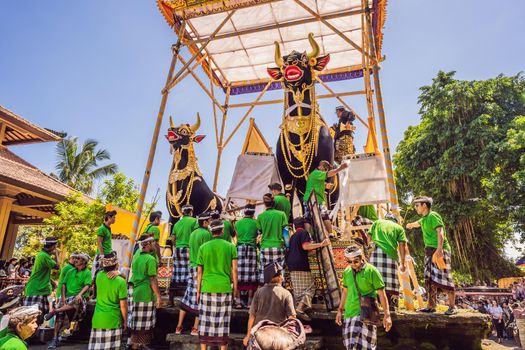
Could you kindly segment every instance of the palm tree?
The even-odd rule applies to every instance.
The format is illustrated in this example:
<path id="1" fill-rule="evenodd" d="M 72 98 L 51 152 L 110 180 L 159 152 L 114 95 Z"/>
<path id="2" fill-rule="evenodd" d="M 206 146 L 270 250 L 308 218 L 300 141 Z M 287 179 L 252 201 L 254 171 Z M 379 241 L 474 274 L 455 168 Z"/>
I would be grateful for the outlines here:
<path id="1" fill-rule="evenodd" d="M 57 145 L 56 150 L 58 159 L 55 168 L 59 174 L 50 174 L 54 177 L 71 187 L 86 194 L 92 194 L 94 181 L 108 175 L 116 174 L 118 167 L 114 162 L 103 166 L 99 166 L 99 162 L 110 159 L 110 155 L 108 151 L 104 149 L 97 149 L 98 141 L 91 139 L 86 139 L 79 151 L 79 145 L 76 137 L 70 137 L 62 139 Z"/>

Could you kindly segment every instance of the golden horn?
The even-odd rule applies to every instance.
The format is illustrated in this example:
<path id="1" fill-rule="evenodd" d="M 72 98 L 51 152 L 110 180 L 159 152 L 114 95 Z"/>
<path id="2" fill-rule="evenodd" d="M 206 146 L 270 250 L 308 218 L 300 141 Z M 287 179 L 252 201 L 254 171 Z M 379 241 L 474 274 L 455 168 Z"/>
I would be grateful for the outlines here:
<path id="1" fill-rule="evenodd" d="M 170 128 L 174 128 L 173 119 L 172 121 L 172 116 L 169 117 Z"/>
<path id="2" fill-rule="evenodd" d="M 194 132 L 195 132 L 199 129 L 201 122 L 199 113 L 197 111 L 197 120 L 195 124 L 190 127 L 190 129 Z"/>
<path id="3" fill-rule="evenodd" d="M 319 46 L 315 41 L 313 33 L 309 33 L 308 38 L 309 41 L 312 48 L 312 52 L 310 53 L 308 53 L 308 58 L 317 58 L 317 55 L 318 57 L 320 51 Z"/>
<path id="4" fill-rule="evenodd" d="M 276 41 L 274 42 L 275 46 L 275 63 L 276 63 L 278 67 L 282 67 L 284 63 L 283 62 L 283 57 L 282 59 L 279 43 Z"/>

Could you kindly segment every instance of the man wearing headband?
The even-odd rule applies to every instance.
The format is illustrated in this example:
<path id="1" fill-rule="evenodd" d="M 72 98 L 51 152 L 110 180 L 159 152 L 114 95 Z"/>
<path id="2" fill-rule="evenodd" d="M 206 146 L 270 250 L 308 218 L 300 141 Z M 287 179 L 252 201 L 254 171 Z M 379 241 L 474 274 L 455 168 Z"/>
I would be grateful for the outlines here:
<path id="1" fill-rule="evenodd" d="M 172 232 L 172 236 L 175 241 L 175 248 L 173 252 L 173 270 L 172 279 L 170 284 L 169 297 L 169 305 L 172 306 L 175 293 L 176 290 L 186 289 L 189 273 L 188 269 L 189 261 L 189 241 L 191 233 L 199 227 L 196 218 L 193 217 L 193 207 L 190 205 L 184 205 L 182 208 L 183 217 L 178 220 L 173 227 Z"/>
<path id="2" fill-rule="evenodd" d="M 38 327 L 37 318 L 41 313 L 37 307 L 22 306 L 14 309 L 9 312 L 6 317 L 9 319 L 8 324 L 7 334 L 0 339 L 0 350 L 27 350 L 27 345 L 25 340 L 31 337 L 36 331 Z"/>
<path id="3" fill-rule="evenodd" d="M 232 298 L 237 288 L 237 250 L 233 244 L 222 239 L 223 229 L 223 223 L 219 220 L 213 220 L 210 224 L 210 229 L 214 238 L 201 246 L 198 253 L 197 261 L 198 267 L 197 300 L 199 304 L 199 334 L 201 349 L 205 350 L 207 346 L 220 346 L 221 350 L 227 350 L 229 338 Z"/>
<path id="4" fill-rule="evenodd" d="M 282 192 L 282 185 L 279 183 L 273 183 L 268 186 L 269 189 L 272 194 L 273 197 L 275 202 L 275 209 L 278 210 L 283 211 L 287 217 L 288 218 L 290 218 L 291 210 L 291 204 L 287 196 L 283 193 Z"/>
<path id="5" fill-rule="evenodd" d="M 130 280 L 131 287 L 129 292 L 132 296 L 132 302 L 130 306 L 130 315 L 129 324 L 131 332 L 131 345 L 132 349 L 137 349 L 141 347 L 146 347 L 151 343 L 153 336 L 152 330 L 155 326 L 156 320 L 156 309 L 160 308 L 161 304 L 161 296 L 159 290 L 157 276 L 157 261 L 153 255 L 155 248 L 155 241 L 153 237 L 149 237 L 140 241 L 141 250 L 136 253 L 132 260 L 132 276 Z"/>
<path id="6" fill-rule="evenodd" d="M 144 230 L 141 236 L 149 237 L 153 237 L 156 243 L 155 252 L 158 261 L 160 262 L 161 260 L 160 247 L 159 243 L 160 237 L 160 231 L 159 226 L 161 221 L 162 215 L 162 211 L 152 211 L 149 216 L 149 223 Z"/>
<path id="7" fill-rule="evenodd" d="M 86 299 L 89 295 L 89 289 L 92 283 L 91 272 L 87 269 L 87 265 L 90 259 L 89 255 L 84 253 L 76 255 L 75 264 L 75 268 L 68 271 L 64 278 L 61 288 L 61 294 L 60 307 L 43 316 L 45 320 L 50 320 L 53 316 L 57 315 L 55 322 L 54 333 L 54 337 L 48 345 L 48 349 L 53 349 L 59 346 L 59 334 L 63 325 L 64 318 L 66 313 L 70 323 L 74 321 L 80 322 L 85 312 Z"/>
<path id="8" fill-rule="evenodd" d="M 76 263 L 77 258 L 79 254 L 78 252 L 75 252 L 70 255 L 69 261 L 61 268 L 59 278 L 57 283 L 56 292 L 56 299 L 60 301 L 61 295 L 61 291 L 64 278 L 67 273 L 71 270 L 75 269 Z"/>
<path id="9" fill-rule="evenodd" d="M 199 227 L 191 233 L 189 241 L 189 261 L 190 265 L 189 276 L 185 293 L 180 305 L 179 317 L 176 329 L 176 334 L 181 334 L 183 330 L 183 322 L 187 312 L 195 317 L 194 324 L 190 334 L 196 336 L 198 335 L 199 315 L 199 309 L 197 301 L 197 259 L 199 250 L 202 245 L 212 239 L 212 236 L 208 228 L 210 221 L 210 214 L 206 212 L 199 215 L 197 219 Z"/>
<path id="10" fill-rule="evenodd" d="M 235 307 L 239 309 L 242 308 L 240 296 L 240 291 L 248 291 L 248 309 L 252 301 L 253 293 L 258 288 L 257 250 L 256 245 L 257 241 L 258 229 L 257 222 L 254 218 L 255 210 L 255 204 L 247 204 L 244 210 L 244 217 L 235 223 L 235 228 L 237 236 L 238 270 L 238 286 L 235 303 Z"/>
<path id="11" fill-rule="evenodd" d="M 122 333 L 127 328 L 128 300 L 127 302 L 128 293 L 126 280 L 118 274 L 112 278 L 108 277 L 108 274 L 114 274 L 118 272 L 118 259 L 116 253 L 112 252 L 103 256 L 100 260 L 101 271 L 96 275 L 95 286 L 97 296 L 95 309 L 92 320 L 92 327 L 88 349 L 91 350 L 120 350 Z"/>
<path id="12" fill-rule="evenodd" d="M 385 286 L 380 273 L 375 267 L 365 261 L 362 250 L 357 246 L 351 246 L 345 249 L 344 256 L 349 265 L 343 273 L 343 289 L 340 303 L 336 317 L 336 324 L 343 327 L 343 344 L 347 350 L 361 349 L 364 350 L 372 350 L 376 349 L 377 334 L 377 327 L 362 322 L 360 316 L 361 310 L 360 299 L 360 295 L 374 298 L 379 297 L 380 303 L 384 313 L 383 323 L 386 333 L 390 330 L 392 323 L 388 302 L 384 288 Z"/>
<path id="13" fill-rule="evenodd" d="M 413 202 L 417 213 L 422 217 L 417 221 L 406 225 L 407 229 L 421 228 L 425 245 L 425 268 L 424 273 L 428 297 L 428 304 L 426 308 L 419 311 L 432 313 L 436 311 L 437 295 L 439 291 L 445 292 L 448 296 L 449 307 L 444 315 L 452 315 L 457 313 L 455 305 L 455 287 L 451 273 L 451 249 L 446 234 L 445 226 L 443 220 L 439 214 L 431 209 L 433 202 L 431 197 L 416 197 Z M 444 266 L 439 267 L 437 263 L 439 260 Z"/>
<path id="14" fill-rule="evenodd" d="M 397 299 L 399 292 L 398 267 L 404 272 L 406 267 L 405 260 L 407 242 L 405 231 L 402 226 L 398 224 L 397 217 L 391 213 L 387 213 L 384 219 L 380 219 L 374 222 L 368 233 L 371 240 L 375 245 L 375 249 L 370 258 L 370 263 L 378 269 L 382 276 L 385 283 L 385 288 L 391 310 L 397 305 Z M 399 248 L 399 257 L 398 254 L 398 246 Z"/>
<path id="15" fill-rule="evenodd" d="M 228 242 L 232 242 L 232 236 L 233 238 L 236 234 L 236 233 L 232 224 L 229 220 L 225 219 L 222 219 L 223 225 L 223 227 L 224 225 L 222 238 L 228 241 Z M 210 213 L 211 216 L 211 220 L 217 220 L 221 219 L 221 215 L 219 211 L 215 210 Z"/>
<path id="16" fill-rule="evenodd" d="M 258 215 L 257 219 L 258 227 L 261 233 L 260 237 L 260 263 L 259 267 L 260 273 L 260 283 L 263 284 L 264 280 L 263 268 L 268 264 L 276 262 L 283 266 L 285 258 L 284 249 L 283 229 L 288 225 L 288 219 L 283 212 L 275 209 L 275 202 L 271 193 L 268 193 L 263 196 L 263 200 L 266 210 L 262 213 Z"/>
<path id="17" fill-rule="evenodd" d="M 96 257 L 94 260 L 92 268 L 92 275 L 94 279 L 98 268 L 98 261 L 103 255 L 113 253 L 111 238 L 112 239 L 111 225 L 115 223 L 117 214 L 115 210 L 112 210 L 105 213 L 104 217 L 104 221 L 102 225 L 97 229 L 97 246 Z"/>
<path id="18" fill-rule="evenodd" d="M 38 305 L 39 308 L 42 314 L 49 312 L 49 303 L 48 298 L 52 291 L 50 276 L 53 269 L 58 269 L 56 251 L 57 239 L 53 237 L 48 237 L 43 242 L 43 249 L 37 254 L 31 275 L 25 287 L 25 295 L 24 306 Z"/>

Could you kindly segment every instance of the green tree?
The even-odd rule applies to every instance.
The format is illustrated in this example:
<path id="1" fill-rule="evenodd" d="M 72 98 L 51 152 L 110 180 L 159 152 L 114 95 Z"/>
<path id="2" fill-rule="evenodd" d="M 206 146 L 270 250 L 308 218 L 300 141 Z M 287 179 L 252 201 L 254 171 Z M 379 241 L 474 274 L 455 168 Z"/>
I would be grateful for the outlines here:
<path id="1" fill-rule="evenodd" d="M 56 174 L 50 174 L 62 182 L 77 190 L 87 194 L 91 194 L 93 190 L 94 181 L 117 172 L 117 165 L 112 163 L 101 166 L 98 163 L 110 159 L 110 155 L 108 151 L 104 149 L 97 149 L 98 145 L 98 141 L 91 139 L 87 139 L 80 148 L 76 137 L 69 137 L 63 139 L 57 143 L 56 150 L 58 159 L 55 167 L 58 173 Z"/>
<path id="2" fill-rule="evenodd" d="M 106 204 L 111 204 L 134 213 L 139 196 L 139 192 L 133 179 L 128 179 L 123 173 L 119 172 L 119 173 L 114 174 L 112 178 L 104 180 L 104 185 L 101 190 L 99 197 L 102 202 Z"/>
<path id="3" fill-rule="evenodd" d="M 396 175 L 401 200 L 405 206 L 405 215 L 410 221 L 415 219 L 415 212 L 408 206 L 413 196 L 422 194 L 434 197 L 436 210 L 442 214 L 447 225 L 447 230 L 454 252 L 454 265 L 460 272 L 470 274 L 477 279 L 491 280 L 497 277 L 519 273 L 513 264 L 503 257 L 503 245 L 512 239 L 516 224 L 505 207 L 509 202 L 503 203 L 492 200 L 497 186 L 489 181 L 498 170 L 505 171 L 511 166 L 519 167 L 507 157 L 505 143 L 509 142 L 508 133 L 515 121 L 525 114 L 524 94 L 525 82 L 521 75 L 510 77 L 501 76 L 483 81 L 461 81 L 454 78 L 454 72 L 447 73 L 439 72 L 432 85 L 422 87 L 419 99 L 421 119 L 420 125 L 409 127 L 397 149 L 395 157 Z M 419 232 L 411 233 L 416 255 L 422 256 L 422 240 Z"/>

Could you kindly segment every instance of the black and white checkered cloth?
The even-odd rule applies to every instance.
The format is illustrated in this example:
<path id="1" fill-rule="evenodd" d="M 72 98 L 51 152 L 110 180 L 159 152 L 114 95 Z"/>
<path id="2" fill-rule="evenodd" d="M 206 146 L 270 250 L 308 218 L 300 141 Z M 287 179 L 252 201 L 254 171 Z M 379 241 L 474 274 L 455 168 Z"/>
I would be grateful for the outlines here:
<path id="1" fill-rule="evenodd" d="M 202 293 L 199 308 L 199 336 L 200 342 L 212 346 L 227 345 L 229 340 L 230 324 L 232 301 L 232 295 L 229 293 Z"/>
<path id="2" fill-rule="evenodd" d="M 284 248 L 265 248 L 260 250 L 260 257 L 259 276 L 259 280 L 262 285 L 264 282 L 264 267 L 268 264 L 276 261 L 284 268 L 285 259 Z"/>
<path id="3" fill-rule="evenodd" d="M 445 270 L 440 270 L 436 264 L 432 262 L 432 256 L 436 249 L 426 248 L 425 263 L 424 276 L 427 283 L 431 282 L 433 284 L 437 285 L 437 287 L 447 290 L 453 290 L 455 287 L 452 277 L 451 272 L 451 253 L 445 250 L 443 250 L 444 259 L 446 266 Z"/>
<path id="4" fill-rule="evenodd" d="M 128 288 L 128 327 L 132 330 L 138 331 L 145 330 L 150 330 L 154 328 L 156 323 L 156 309 L 155 302 L 133 302 L 133 285 L 129 283 Z"/>
<path id="5" fill-rule="evenodd" d="M 177 284 L 186 285 L 189 277 L 189 248 L 185 247 L 175 248 L 173 256 L 173 268 L 172 281 Z"/>
<path id="6" fill-rule="evenodd" d="M 258 283 L 258 277 L 257 254 L 256 247 L 249 245 L 243 245 L 237 245 L 238 259 L 238 283 Z"/>
<path id="7" fill-rule="evenodd" d="M 190 275 L 186 289 L 185 293 L 181 301 L 181 308 L 186 311 L 198 317 L 199 311 L 199 307 L 196 300 L 197 290 L 197 268 L 193 267 L 189 267 Z"/>
<path id="8" fill-rule="evenodd" d="M 42 316 L 48 313 L 49 313 L 49 309 L 48 296 L 45 296 L 42 295 L 38 296 L 26 296 L 24 299 L 23 305 L 26 306 L 38 305 L 39 310 L 42 312 Z"/>
<path id="9" fill-rule="evenodd" d="M 118 328 L 119 329 L 92 329 L 89 342 L 88 350 L 120 350 L 121 345 L 122 329 Z"/>
<path id="10" fill-rule="evenodd" d="M 293 289 L 293 295 L 295 302 L 295 306 L 302 302 L 309 309 L 312 305 L 312 299 L 315 294 L 316 288 L 315 282 L 312 273 L 309 271 L 290 271 L 290 276 Z"/>
<path id="11" fill-rule="evenodd" d="M 398 276 L 398 263 L 390 257 L 379 247 L 377 245 L 370 258 L 370 263 L 375 266 L 382 276 L 385 284 L 385 290 L 390 292 L 391 294 L 398 295 L 400 287 Z"/>
<path id="12" fill-rule="evenodd" d="M 345 318 L 343 324 L 343 343 L 346 349 L 347 350 L 376 350 L 377 331 L 377 327 L 373 325 L 369 325 L 365 324 L 360 321 L 360 316 L 355 316 L 357 317 Z"/>

